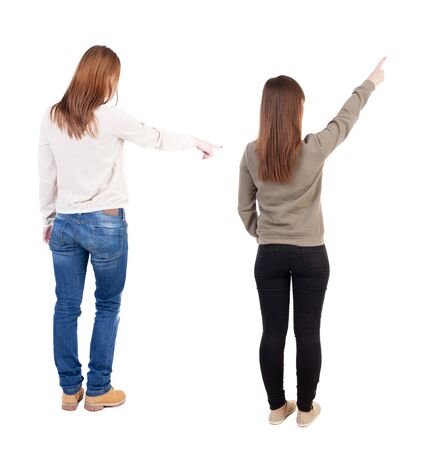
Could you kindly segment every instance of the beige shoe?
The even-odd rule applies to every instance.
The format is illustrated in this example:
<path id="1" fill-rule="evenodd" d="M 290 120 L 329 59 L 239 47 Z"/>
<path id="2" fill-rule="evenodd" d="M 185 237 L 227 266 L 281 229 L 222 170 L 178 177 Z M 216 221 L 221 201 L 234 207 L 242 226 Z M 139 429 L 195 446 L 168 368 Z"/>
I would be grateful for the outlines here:
<path id="1" fill-rule="evenodd" d="M 85 409 L 92 411 L 97 411 L 101 410 L 105 407 L 116 407 L 121 405 L 125 402 L 126 398 L 124 391 L 116 390 L 112 387 L 108 392 L 102 395 L 96 396 L 90 396 L 86 395 L 84 405 Z"/>
<path id="2" fill-rule="evenodd" d="M 298 426 L 303 427 L 309 426 L 320 413 L 321 409 L 320 405 L 316 402 L 313 401 L 311 410 L 307 412 L 305 412 L 298 410 L 296 421 Z"/>
<path id="3" fill-rule="evenodd" d="M 281 424 L 286 418 L 296 410 L 296 402 L 293 400 L 286 400 L 286 403 L 281 407 L 277 409 L 271 411 L 269 415 L 269 423 L 273 425 Z"/>
<path id="4" fill-rule="evenodd" d="M 83 398 L 84 394 L 84 389 L 81 387 L 79 391 L 75 394 L 69 395 L 62 393 L 62 409 L 69 411 L 73 411 L 76 410 L 79 403 Z"/>

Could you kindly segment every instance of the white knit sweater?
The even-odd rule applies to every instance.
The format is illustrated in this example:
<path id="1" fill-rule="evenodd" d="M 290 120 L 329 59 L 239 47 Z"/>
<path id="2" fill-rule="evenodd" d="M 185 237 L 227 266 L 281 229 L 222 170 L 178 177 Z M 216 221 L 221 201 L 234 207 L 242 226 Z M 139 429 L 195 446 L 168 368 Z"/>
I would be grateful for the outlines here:
<path id="1" fill-rule="evenodd" d="M 67 133 L 60 130 L 56 124 L 51 121 L 49 116 L 50 106 L 45 111 L 41 121 L 40 136 L 38 148 L 39 188 L 40 209 L 44 226 L 51 226 L 57 212 L 66 213 L 89 212 L 96 210 L 123 207 L 128 203 L 127 182 L 124 169 L 124 141 L 128 140 L 143 147 L 164 150 L 177 150 L 195 147 L 195 138 L 189 135 L 163 130 L 146 125 L 119 107 L 104 104 L 98 107 L 95 112 L 98 123 L 99 132 L 96 138 L 85 135 L 79 140 L 69 137 Z"/>

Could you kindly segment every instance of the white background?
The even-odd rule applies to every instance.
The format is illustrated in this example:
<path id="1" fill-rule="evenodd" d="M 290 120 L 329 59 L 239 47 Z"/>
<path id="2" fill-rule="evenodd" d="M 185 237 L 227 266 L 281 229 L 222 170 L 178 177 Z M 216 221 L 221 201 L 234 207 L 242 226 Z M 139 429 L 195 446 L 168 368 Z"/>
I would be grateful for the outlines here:
<path id="1" fill-rule="evenodd" d="M 432 449 L 445 448 L 444 423 L 445 292 L 444 187 L 445 142 L 444 137 L 445 74 L 441 2 L 328 1 L 220 2 L 202 1 L 15 2 L 1 5 L 1 88 L 2 158 L 0 183 L 2 203 L 2 312 L 0 318 L 2 439 L 10 442 L 2 448 L 117 448 L 196 449 L 257 448 L 368 449 L 426 445 Z M 189 133 L 225 147 L 203 162 L 199 150 L 157 152 L 126 143 L 126 161 L 131 201 L 126 208 L 129 236 L 129 257 L 112 381 L 115 388 L 127 391 L 126 405 L 94 414 L 80 408 L 74 413 L 61 411 L 58 381 L 52 353 L 52 317 L 55 299 L 51 251 L 42 241 L 38 197 L 37 144 L 40 119 L 44 109 L 62 98 L 82 53 L 95 44 L 111 46 L 122 63 L 118 104 L 145 122 L 161 128 Z M 267 423 L 268 407 L 258 364 L 261 319 L 253 271 L 257 243 L 245 231 L 237 213 L 238 164 L 246 143 L 256 138 L 261 91 L 267 78 L 285 73 L 299 81 L 306 95 L 303 135 L 321 130 L 385 55 L 385 79 L 372 94 L 351 134 L 325 163 L 322 200 L 331 273 L 322 319 L 323 364 L 317 397 L 323 413 L 309 429 L 297 429 L 294 416 L 275 428 Z M 89 264 L 79 328 L 80 357 L 85 371 L 94 313 L 94 276 Z M 285 386 L 288 398 L 295 398 L 294 340 L 291 324 L 286 352 Z"/>

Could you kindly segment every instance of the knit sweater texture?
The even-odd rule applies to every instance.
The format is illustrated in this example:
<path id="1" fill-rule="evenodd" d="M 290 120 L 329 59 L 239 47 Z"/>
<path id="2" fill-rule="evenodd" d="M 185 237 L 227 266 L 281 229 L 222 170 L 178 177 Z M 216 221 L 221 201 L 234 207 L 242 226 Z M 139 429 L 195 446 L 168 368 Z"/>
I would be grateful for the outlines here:
<path id="1" fill-rule="evenodd" d="M 325 160 L 339 144 L 343 142 L 357 121 L 361 110 L 366 104 L 375 87 L 373 81 L 366 79 L 363 83 L 355 88 L 338 113 L 320 132 L 307 134 L 301 143 L 296 165 L 293 172 L 291 181 L 285 184 L 268 181 L 261 181 L 258 176 L 258 161 L 256 151 L 256 141 L 249 142 L 244 150 L 240 163 L 238 202 L 238 211 L 248 233 L 257 239 L 258 244 L 281 243 L 302 246 L 316 246 L 324 244 L 324 224 L 321 203 L 322 175 Z"/>

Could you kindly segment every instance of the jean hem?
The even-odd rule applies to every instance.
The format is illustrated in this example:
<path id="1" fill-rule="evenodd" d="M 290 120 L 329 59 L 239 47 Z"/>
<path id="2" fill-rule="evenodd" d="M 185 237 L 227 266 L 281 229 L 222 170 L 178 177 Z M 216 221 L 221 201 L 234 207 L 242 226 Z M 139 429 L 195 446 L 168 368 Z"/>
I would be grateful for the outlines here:
<path id="1" fill-rule="evenodd" d="M 80 384 L 79 387 L 75 388 L 68 388 L 62 387 L 63 393 L 67 395 L 72 395 L 78 393 L 82 386 L 82 384 Z"/>
<path id="2" fill-rule="evenodd" d="M 110 391 L 112 387 L 113 386 L 109 385 L 105 388 L 101 389 L 92 389 L 87 386 L 87 390 L 86 395 L 89 396 L 93 397 L 103 395 Z"/>

